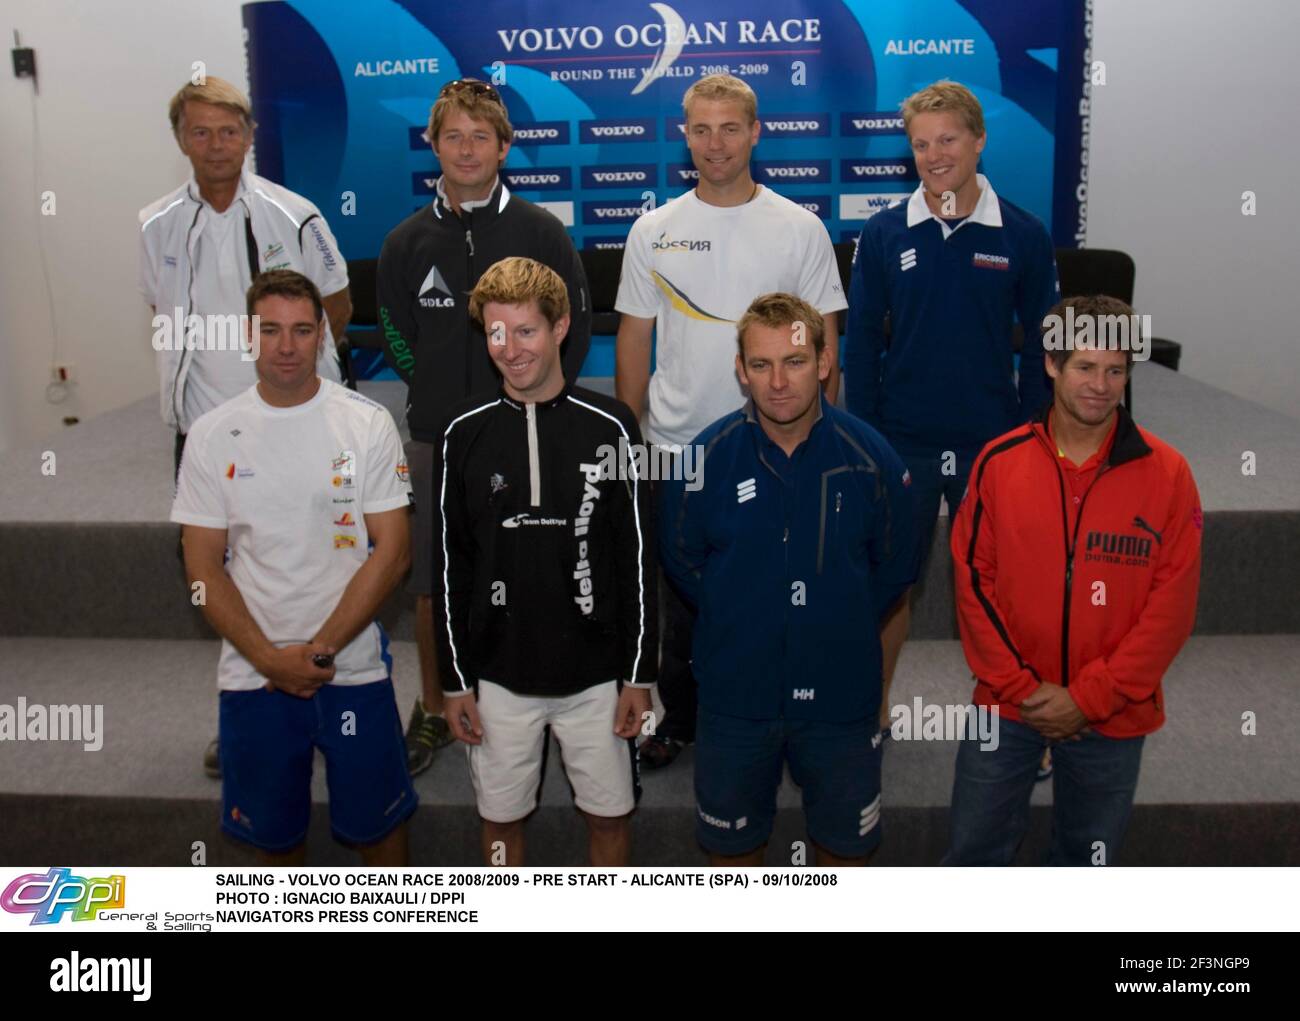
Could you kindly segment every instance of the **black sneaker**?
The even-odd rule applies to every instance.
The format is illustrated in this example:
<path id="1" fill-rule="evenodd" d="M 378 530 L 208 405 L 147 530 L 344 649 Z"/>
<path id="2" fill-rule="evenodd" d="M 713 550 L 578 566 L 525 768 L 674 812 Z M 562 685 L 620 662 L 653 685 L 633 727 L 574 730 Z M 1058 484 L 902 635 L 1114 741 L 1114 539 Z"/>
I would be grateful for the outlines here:
<path id="1" fill-rule="evenodd" d="M 645 769 L 652 770 L 666 767 L 672 764 L 685 746 L 685 742 L 672 738 L 664 737 L 656 734 L 651 736 L 639 746 L 638 752 L 640 765 Z"/>
<path id="2" fill-rule="evenodd" d="M 206 775 L 213 779 L 222 779 L 219 748 L 219 739 L 214 738 L 206 748 L 203 758 L 203 768 Z"/>
<path id="3" fill-rule="evenodd" d="M 449 726 L 443 717 L 426 713 L 419 698 L 414 705 L 405 738 L 408 756 L 408 771 L 411 776 L 416 776 L 429 768 L 437 751 L 454 740 Z"/>

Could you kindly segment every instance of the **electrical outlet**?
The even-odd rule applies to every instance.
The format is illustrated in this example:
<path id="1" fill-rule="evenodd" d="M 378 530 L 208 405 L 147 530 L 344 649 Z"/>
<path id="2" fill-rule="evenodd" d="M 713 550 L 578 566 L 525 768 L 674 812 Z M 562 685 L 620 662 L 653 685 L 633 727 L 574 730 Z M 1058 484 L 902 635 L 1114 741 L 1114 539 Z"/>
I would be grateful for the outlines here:
<path id="1" fill-rule="evenodd" d="M 72 363 L 55 363 L 51 369 L 51 377 L 53 382 L 62 383 L 70 383 L 74 381 L 74 367 Z"/>

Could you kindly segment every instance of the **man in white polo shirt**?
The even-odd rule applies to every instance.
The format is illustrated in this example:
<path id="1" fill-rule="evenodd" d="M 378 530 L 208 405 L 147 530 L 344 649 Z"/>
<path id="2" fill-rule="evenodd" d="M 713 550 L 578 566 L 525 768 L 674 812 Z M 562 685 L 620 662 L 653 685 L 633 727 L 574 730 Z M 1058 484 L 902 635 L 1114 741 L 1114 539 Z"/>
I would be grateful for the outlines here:
<path id="1" fill-rule="evenodd" d="M 749 157 L 760 136 L 756 96 L 746 83 L 729 75 L 710 75 L 690 86 L 683 99 L 687 141 L 698 176 L 697 188 L 641 216 L 632 226 L 626 244 L 616 308 L 622 315 L 616 342 L 616 395 L 640 418 L 648 412 L 647 432 L 650 442 L 667 447 L 688 446 L 709 424 L 740 407 L 746 400 L 735 367 L 735 325 L 755 298 L 774 291 L 795 294 L 821 313 L 832 373 L 824 385 L 828 400 L 834 401 L 839 387 L 836 314 L 847 307 L 829 234 L 816 215 L 752 180 Z M 695 682 L 690 673 L 691 614 L 669 584 L 664 586 L 664 621 L 659 688 L 666 716 L 640 750 L 646 768 L 666 766 L 695 735 Z M 652 339 L 657 333 L 655 372 L 650 372 Z"/>
<path id="2" fill-rule="evenodd" d="M 178 471 L 187 432 L 198 417 L 257 382 L 252 362 L 224 343 L 229 335 L 209 325 L 212 316 L 233 317 L 244 312 L 245 294 L 254 277 L 263 270 L 287 268 L 308 275 L 323 295 L 327 344 L 321 350 L 316 370 L 324 379 L 341 379 L 334 345 L 343 338 L 351 312 L 346 263 L 324 218 L 310 200 L 244 169 L 255 126 L 247 97 L 229 81 L 209 76 L 200 84 L 188 83 L 170 100 L 169 117 L 174 137 L 193 167 L 191 180 L 140 211 L 140 291 L 155 314 L 154 336 L 163 422 L 175 429 L 174 466 Z M 203 767 L 210 777 L 221 776 L 216 740 L 206 750 Z M 189 316 L 198 315 L 206 328 L 196 333 L 189 327 Z M 181 342 L 188 333 L 200 342 L 187 351 Z M 172 323 L 168 329 L 159 328 L 159 315 Z"/>
<path id="3" fill-rule="evenodd" d="M 311 806 L 311 778 L 314 749 L 326 756 L 332 832 L 371 865 L 404 865 L 407 860 L 406 822 L 416 806 L 393 689 L 386 637 L 374 616 L 409 568 L 411 490 L 399 435 L 391 416 L 381 405 L 316 374 L 315 363 L 326 338 L 322 301 L 312 281 L 293 271 L 271 271 L 256 278 L 247 296 L 247 313 L 259 318 L 258 383 L 193 423 L 182 462 L 171 519 L 182 524 L 187 575 L 212 626 L 224 638 L 218 672 L 223 793 L 222 826 L 227 833 L 256 847 L 265 864 L 302 864 Z"/>

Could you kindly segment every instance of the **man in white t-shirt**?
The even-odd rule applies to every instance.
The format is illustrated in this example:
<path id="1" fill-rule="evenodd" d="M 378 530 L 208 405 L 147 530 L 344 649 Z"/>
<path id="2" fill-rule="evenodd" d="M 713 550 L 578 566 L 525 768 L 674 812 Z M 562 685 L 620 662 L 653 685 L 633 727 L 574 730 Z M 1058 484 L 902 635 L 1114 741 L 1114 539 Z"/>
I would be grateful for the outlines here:
<path id="1" fill-rule="evenodd" d="M 622 315 L 616 341 L 616 395 L 641 419 L 648 411 L 647 432 L 650 442 L 672 448 L 688 445 L 711 423 L 740 407 L 746 399 L 735 367 L 735 325 L 755 298 L 769 292 L 793 293 L 821 313 L 832 372 L 825 384 L 827 399 L 834 402 L 839 386 L 836 314 L 847 307 L 829 234 L 816 215 L 752 180 L 749 157 L 760 136 L 756 96 L 747 83 L 728 75 L 710 75 L 694 83 L 685 94 L 686 140 L 699 176 L 697 188 L 641 216 L 631 227 L 625 249 L 616 308 Z M 668 765 L 695 733 L 695 683 L 690 673 L 691 614 L 669 585 L 663 585 L 665 613 L 659 687 L 666 717 L 640 749 L 646 768 Z M 650 371 L 652 338 L 656 338 L 654 375 Z"/>
<path id="2" fill-rule="evenodd" d="M 184 452 L 171 520 L 182 524 L 185 561 L 191 587 L 201 593 L 205 616 L 223 640 L 218 670 L 224 831 L 254 846 L 264 864 L 302 864 L 311 806 L 313 750 L 323 751 L 327 766 L 331 827 L 337 839 L 359 849 L 367 865 L 403 865 L 408 861 L 406 823 L 416 806 L 390 674 L 386 635 L 373 617 L 409 567 L 411 489 L 399 435 L 390 414 L 376 402 L 316 375 L 316 359 L 326 339 L 323 304 L 316 286 L 302 274 L 278 269 L 258 276 L 247 295 L 247 312 L 259 324 L 258 383 L 195 421 Z"/>
<path id="3" fill-rule="evenodd" d="M 347 266 L 325 219 L 311 201 L 246 169 L 245 160 L 253 142 L 255 127 L 248 98 L 231 83 L 211 75 L 201 84 L 188 83 L 171 98 L 168 115 L 175 140 L 193 167 L 190 180 L 140 211 L 140 292 L 154 313 L 153 339 L 160 382 L 160 406 L 164 422 L 175 429 L 174 467 L 178 469 L 189 428 L 201 415 L 252 386 L 258 377 L 237 342 L 241 332 L 225 325 L 244 312 L 246 291 L 260 271 L 291 268 L 309 277 L 323 295 L 327 341 L 318 357 L 317 371 L 324 379 L 341 379 L 335 345 L 342 340 L 351 312 Z M 205 750 L 204 767 L 209 777 L 221 776 L 216 740 Z"/>

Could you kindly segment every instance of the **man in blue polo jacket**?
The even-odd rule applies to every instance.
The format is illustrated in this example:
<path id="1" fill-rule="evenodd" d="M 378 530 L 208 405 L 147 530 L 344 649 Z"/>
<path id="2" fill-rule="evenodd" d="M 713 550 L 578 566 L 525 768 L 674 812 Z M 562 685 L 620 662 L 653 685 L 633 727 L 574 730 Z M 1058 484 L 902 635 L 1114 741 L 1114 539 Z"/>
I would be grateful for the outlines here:
<path id="1" fill-rule="evenodd" d="M 912 476 L 921 571 L 930 551 L 941 499 L 955 516 L 975 457 L 987 441 L 1022 423 L 1050 403 L 1052 391 L 1045 373 L 1039 323 L 1059 297 L 1053 244 L 1045 227 L 1034 215 L 999 197 L 977 167 L 987 139 L 982 108 L 974 93 L 958 83 L 941 80 L 905 99 L 901 109 L 921 185 L 906 200 L 874 215 L 864 226 L 854 257 L 844 349 L 846 409 L 879 430 L 902 457 Z M 885 626 L 885 697 L 910 625 L 910 603 L 903 601 Z M 1024 329 L 1018 376 L 1014 370 L 1013 321 L 1018 318 Z M 882 707 L 882 728 L 888 727 L 889 704 Z M 891 334 L 886 346 L 885 317 Z"/>
<path id="2" fill-rule="evenodd" d="M 916 578 L 916 549 L 908 474 L 901 460 L 876 430 L 825 402 L 820 385 L 830 370 L 820 313 L 794 295 L 768 294 L 755 300 L 737 324 L 737 371 L 751 393 L 749 404 L 707 427 L 696 439 L 697 481 L 666 481 L 663 487 L 661 550 L 666 575 L 698 612 L 693 644 L 693 667 L 699 686 L 696 762 L 697 837 L 715 865 L 760 865 L 772 827 L 785 762 L 802 790 L 808 832 L 818 865 L 863 865 L 880 841 L 880 740 L 878 718 L 882 684 L 881 622 Z"/>

